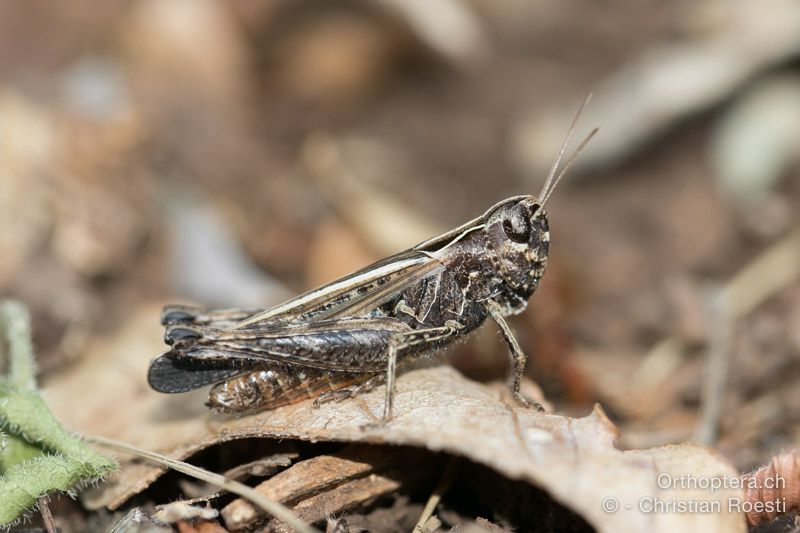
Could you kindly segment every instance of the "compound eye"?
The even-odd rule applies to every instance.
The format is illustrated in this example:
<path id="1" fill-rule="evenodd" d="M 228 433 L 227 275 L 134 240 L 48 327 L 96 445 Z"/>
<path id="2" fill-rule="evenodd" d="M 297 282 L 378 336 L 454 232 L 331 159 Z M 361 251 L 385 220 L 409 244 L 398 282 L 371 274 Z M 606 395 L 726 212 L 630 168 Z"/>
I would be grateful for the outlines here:
<path id="1" fill-rule="evenodd" d="M 503 221 L 503 229 L 508 238 L 517 243 L 528 243 L 531 233 L 531 227 L 527 211 L 524 205 L 519 204 L 510 210 L 507 216 Z"/>

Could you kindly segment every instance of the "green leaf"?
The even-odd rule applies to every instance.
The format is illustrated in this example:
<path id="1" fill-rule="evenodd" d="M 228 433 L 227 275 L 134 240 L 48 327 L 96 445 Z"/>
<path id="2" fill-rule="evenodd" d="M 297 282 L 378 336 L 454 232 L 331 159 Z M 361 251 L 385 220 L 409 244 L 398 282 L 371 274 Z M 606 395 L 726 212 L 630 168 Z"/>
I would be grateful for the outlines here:
<path id="1" fill-rule="evenodd" d="M 29 318 L 24 306 L 16 302 L 4 301 L 0 303 L 0 353 L 8 358 L 9 375 L 0 377 L 0 436 L 0 521 L 0 527 L 12 524 L 33 507 L 40 497 L 57 492 L 73 493 L 77 486 L 97 480 L 118 467 L 113 460 L 95 451 L 63 427 L 49 410 L 35 386 L 35 366 L 31 344 Z"/>

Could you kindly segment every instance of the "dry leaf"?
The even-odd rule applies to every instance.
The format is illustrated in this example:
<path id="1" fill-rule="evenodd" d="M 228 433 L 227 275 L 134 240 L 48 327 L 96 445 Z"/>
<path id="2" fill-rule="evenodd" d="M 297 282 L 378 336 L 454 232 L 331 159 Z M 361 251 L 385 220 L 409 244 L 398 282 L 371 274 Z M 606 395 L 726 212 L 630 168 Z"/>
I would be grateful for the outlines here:
<path id="1" fill-rule="evenodd" d="M 305 402 L 241 418 L 222 417 L 205 410 L 202 395 L 165 396 L 149 390 L 144 377 L 148 361 L 161 350 L 157 308 L 132 315 L 127 328 L 106 344 L 100 345 L 80 363 L 47 385 L 45 397 L 56 415 L 75 430 L 111 437 L 181 458 L 219 442 L 248 437 L 359 442 L 414 446 L 458 455 L 487 466 L 510 479 L 526 481 L 545 490 L 560 503 L 573 510 L 599 531 L 745 531 L 744 515 L 727 513 L 727 500 L 744 497 L 740 490 L 690 490 L 678 487 L 660 491 L 657 476 L 681 476 L 737 478 L 737 473 L 721 456 L 706 448 L 687 444 L 621 452 L 614 445 L 618 432 L 599 407 L 586 417 L 575 419 L 517 407 L 502 390 L 467 380 L 449 366 L 412 370 L 399 377 L 394 419 L 386 428 L 364 431 L 360 427 L 377 420 L 383 405 L 383 390 L 379 388 L 348 401 L 326 404 L 317 409 Z M 87 505 L 118 507 L 161 475 L 161 469 L 127 461 L 117 480 L 103 485 L 99 493 L 84 500 Z M 637 506 L 644 496 L 668 501 L 703 502 L 719 506 L 719 513 L 641 513 Z M 620 509 L 610 513 L 603 510 L 612 497 Z"/>

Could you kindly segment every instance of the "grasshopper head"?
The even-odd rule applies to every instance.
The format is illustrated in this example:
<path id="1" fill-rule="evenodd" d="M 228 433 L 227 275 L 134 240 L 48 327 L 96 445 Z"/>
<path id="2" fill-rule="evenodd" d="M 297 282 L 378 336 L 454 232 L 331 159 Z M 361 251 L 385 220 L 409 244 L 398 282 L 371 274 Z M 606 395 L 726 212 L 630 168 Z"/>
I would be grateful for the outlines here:
<path id="1" fill-rule="evenodd" d="M 489 243 L 494 252 L 491 256 L 493 267 L 511 293 L 506 295 L 513 308 L 524 306 L 524 301 L 535 291 L 544 272 L 547 262 L 549 247 L 549 236 L 547 215 L 534 196 L 524 196 L 512 198 L 494 207 L 485 215 L 484 224 Z"/>
<path id="2" fill-rule="evenodd" d="M 503 305 L 509 313 L 521 312 L 525 307 L 528 298 L 537 288 L 546 266 L 549 249 L 549 237 L 548 222 L 544 207 L 554 190 L 586 145 L 597 132 L 597 128 L 593 129 L 579 145 L 559 171 L 559 167 L 580 115 L 591 97 L 591 93 L 586 98 L 579 109 L 542 188 L 538 198 L 531 196 L 522 196 L 511 198 L 491 208 L 485 215 L 484 226 L 489 242 L 495 253 L 492 259 L 494 269 L 502 278 L 501 291 L 496 299 Z"/>

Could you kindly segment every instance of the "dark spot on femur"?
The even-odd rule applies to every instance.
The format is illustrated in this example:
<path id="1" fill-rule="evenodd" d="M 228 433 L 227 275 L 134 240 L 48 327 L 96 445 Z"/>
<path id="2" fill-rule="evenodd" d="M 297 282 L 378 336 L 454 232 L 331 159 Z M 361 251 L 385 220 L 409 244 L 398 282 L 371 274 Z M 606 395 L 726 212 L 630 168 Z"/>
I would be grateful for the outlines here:
<path id="1" fill-rule="evenodd" d="M 508 238 L 517 243 L 527 243 L 530 237 L 531 229 L 528 213 L 524 205 L 520 203 L 510 210 L 503 221 L 503 229 Z"/>

